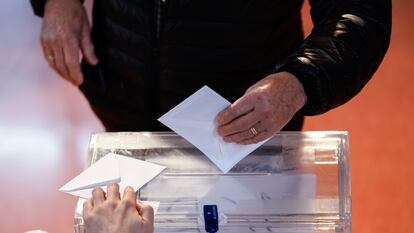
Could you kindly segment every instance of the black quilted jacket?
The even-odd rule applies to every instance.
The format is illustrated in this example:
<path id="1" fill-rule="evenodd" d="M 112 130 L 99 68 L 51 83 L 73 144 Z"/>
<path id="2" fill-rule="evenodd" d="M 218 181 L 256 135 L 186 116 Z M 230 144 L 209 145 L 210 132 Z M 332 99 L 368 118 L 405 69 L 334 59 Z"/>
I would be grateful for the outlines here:
<path id="1" fill-rule="evenodd" d="M 304 0 L 95 0 L 93 11 L 93 23 L 92 36 L 100 63 L 96 68 L 82 63 L 85 80 L 81 88 L 95 112 L 109 131 L 161 130 L 165 129 L 157 122 L 157 118 L 204 85 L 208 85 L 232 102 L 244 94 L 248 87 L 272 72 L 288 71 L 296 75 L 303 85 L 308 98 L 306 105 L 285 129 L 296 130 L 301 128 L 303 116 L 320 114 L 345 103 L 358 93 L 373 75 L 380 64 L 389 44 L 391 29 L 391 0 L 310 0 L 312 18 L 315 26 L 310 36 L 303 38 L 300 10 Z M 42 16 L 45 0 L 31 0 L 35 13 Z"/>

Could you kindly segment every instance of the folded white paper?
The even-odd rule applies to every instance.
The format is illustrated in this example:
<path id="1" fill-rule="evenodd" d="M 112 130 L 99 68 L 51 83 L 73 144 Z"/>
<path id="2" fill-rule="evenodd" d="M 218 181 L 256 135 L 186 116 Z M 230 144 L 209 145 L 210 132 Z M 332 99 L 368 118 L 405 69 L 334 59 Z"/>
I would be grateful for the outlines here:
<path id="1" fill-rule="evenodd" d="M 223 173 L 226 173 L 241 160 L 264 143 L 269 139 L 263 141 L 255 144 L 245 145 L 224 142 L 221 137 L 217 134 L 215 121 L 217 114 L 230 105 L 231 103 L 205 85 L 204 87 L 200 89 L 161 117 L 158 120 L 190 142 L 206 155 Z"/>
<path id="2" fill-rule="evenodd" d="M 110 183 L 118 183 L 120 187 L 120 192 L 122 193 L 126 186 L 130 186 L 134 188 L 134 190 L 138 190 L 147 183 L 162 172 L 166 167 L 155 164 L 128 157 L 111 153 L 109 153 L 96 162 L 76 177 L 63 186 L 58 190 L 83 198 L 90 198 L 92 190 L 96 187 L 104 187 Z"/>
<path id="3" fill-rule="evenodd" d="M 58 190 L 65 192 L 73 192 L 85 189 L 92 189 L 95 187 L 105 186 L 107 184 L 112 183 L 120 183 L 119 163 L 117 155 L 113 154 L 109 154 L 104 157 L 82 172 L 81 174 L 74 178 Z"/>

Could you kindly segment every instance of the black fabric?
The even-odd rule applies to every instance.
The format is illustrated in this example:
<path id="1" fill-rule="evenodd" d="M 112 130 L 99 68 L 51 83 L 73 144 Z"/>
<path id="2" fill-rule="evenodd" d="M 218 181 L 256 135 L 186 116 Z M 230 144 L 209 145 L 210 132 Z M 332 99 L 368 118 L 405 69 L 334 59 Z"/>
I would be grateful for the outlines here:
<path id="1" fill-rule="evenodd" d="M 311 0 L 313 18 L 315 27 L 311 35 L 304 41 L 300 13 L 303 0 L 268 0 L 264 1 L 238 0 L 221 1 L 183 0 L 150 1 L 140 0 L 108 0 L 94 2 L 92 37 L 101 64 L 93 67 L 83 62 L 82 69 L 85 75 L 85 81 L 80 88 L 90 102 L 92 108 L 109 131 L 119 131 L 166 130 L 156 119 L 204 85 L 209 86 L 232 102 L 243 95 L 247 88 L 270 73 L 285 70 L 294 73 L 302 83 L 308 96 L 307 104 L 285 129 L 290 130 L 300 130 L 303 123 L 303 114 L 310 115 L 322 113 L 342 104 L 357 94 L 374 73 L 384 55 L 389 43 L 391 2 L 384 0 Z M 31 0 L 37 14 L 41 13 L 42 0 Z"/>
<path id="2" fill-rule="evenodd" d="M 312 17 L 315 26 L 310 36 L 308 36 L 298 49 L 294 50 L 291 54 L 276 66 L 274 72 L 287 71 L 296 75 L 303 85 L 308 98 L 307 103 L 301 111 L 304 115 L 313 115 L 320 114 L 345 103 L 358 94 L 373 75 L 379 66 L 389 46 L 391 31 L 391 0 L 310 0 Z"/>
<path id="3" fill-rule="evenodd" d="M 35 15 L 40 16 L 42 17 L 44 14 L 44 7 L 46 3 L 47 0 L 30 0 L 30 2 L 31 4 Z M 78 0 L 82 3 L 85 1 L 83 0 Z"/>
<path id="4" fill-rule="evenodd" d="M 30 0 L 30 2 L 31 4 L 35 15 L 39 16 L 43 16 L 44 14 L 44 7 L 46 0 Z"/>

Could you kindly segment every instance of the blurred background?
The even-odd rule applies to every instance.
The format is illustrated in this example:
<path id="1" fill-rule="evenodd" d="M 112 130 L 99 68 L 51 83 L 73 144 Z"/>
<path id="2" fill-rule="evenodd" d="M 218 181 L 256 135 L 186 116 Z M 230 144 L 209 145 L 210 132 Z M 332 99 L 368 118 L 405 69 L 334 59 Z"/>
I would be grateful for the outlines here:
<path id="1" fill-rule="evenodd" d="M 87 102 L 77 89 L 57 76 L 48 66 L 42 55 L 39 39 L 41 19 L 34 16 L 28 1 L 2 0 L 0 9 L 0 232 L 17 233 L 35 229 L 42 229 L 52 233 L 72 233 L 73 216 L 76 198 L 59 192 L 58 188 L 84 169 L 86 157 L 86 152 L 91 132 L 103 131 L 103 128 L 90 109 Z M 410 233 L 414 231 L 414 154 L 409 146 L 414 143 L 414 128 L 413 124 L 414 104 L 414 58 L 414 32 L 411 25 L 414 20 L 414 0 L 393 0 L 393 31 L 391 45 L 383 63 L 378 71 L 361 93 L 347 104 L 326 114 L 306 119 L 305 130 L 346 130 L 350 131 L 352 188 L 353 200 L 353 233 L 385 233 L 389 232 Z M 303 17 L 306 33 L 309 33 L 312 26 L 309 15 L 309 6 L 305 4 L 303 11 Z"/>

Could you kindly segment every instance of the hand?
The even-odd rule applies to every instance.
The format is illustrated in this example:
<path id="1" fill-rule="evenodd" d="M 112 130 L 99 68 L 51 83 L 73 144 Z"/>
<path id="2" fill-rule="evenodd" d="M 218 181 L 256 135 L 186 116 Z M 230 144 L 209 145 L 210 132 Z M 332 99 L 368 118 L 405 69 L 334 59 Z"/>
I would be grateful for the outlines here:
<path id="1" fill-rule="evenodd" d="M 153 229 L 154 215 L 152 207 L 145 205 L 136 202 L 136 196 L 133 188 L 129 187 L 125 188 L 122 200 L 120 198 L 119 188 L 118 184 L 110 184 L 107 188 L 107 196 L 101 188 L 95 188 L 92 193 L 93 197 L 87 200 L 84 205 L 83 216 L 85 223 L 85 233 L 153 233 Z"/>
<path id="2" fill-rule="evenodd" d="M 99 62 L 94 52 L 94 47 L 90 35 L 90 27 L 85 9 L 79 0 L 47 0 L 46 3 L 41 35 L 41 42 L 44 55 L 51 67 L 61 76 L 75 85 L 80 85 L 83 81 L 83 77 L 80 66 L 80 53 L 85 59 L 90 65 L 95 65 Z"/>
<path id="3" fill-rule="evenodd" d="M 218 114 L 217 119 L 217 132 L 227 142 L 232 142 L 240 144 L 250 144 L 259 142 L 268 138 L 279 131 L 289 122 L 296 112 L 302 108 L 306 101 L 306 96 L 301 84 L 294 75 L 286 72 L 282 72 L 270 75 L 258 82 L 247 90 L 245 94 L 230 106 Z"/>

